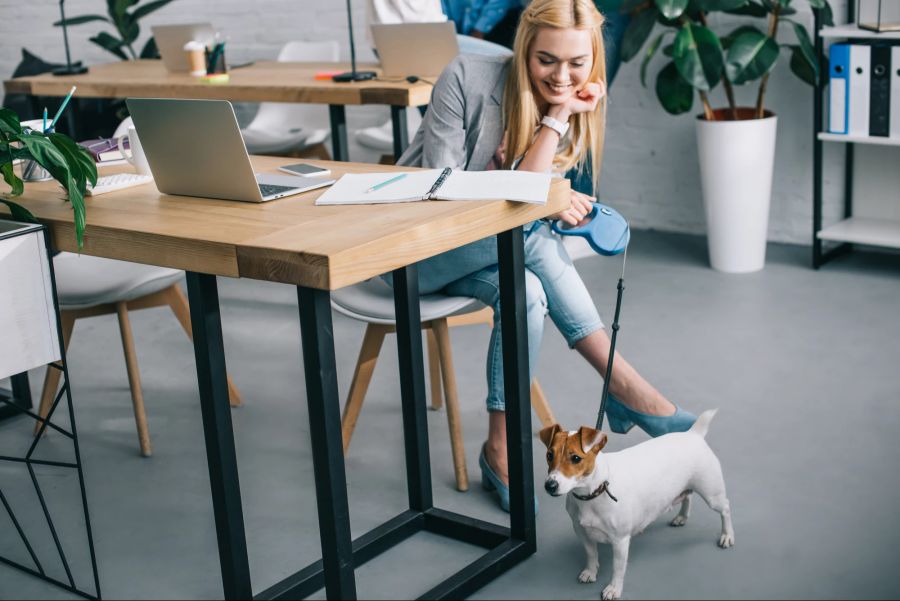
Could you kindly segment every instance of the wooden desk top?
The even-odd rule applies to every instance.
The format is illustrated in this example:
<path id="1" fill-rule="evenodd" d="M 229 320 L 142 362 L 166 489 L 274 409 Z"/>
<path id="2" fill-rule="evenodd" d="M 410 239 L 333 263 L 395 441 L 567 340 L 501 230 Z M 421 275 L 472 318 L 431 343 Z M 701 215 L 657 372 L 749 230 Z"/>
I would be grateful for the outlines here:
<path id="1" fill-rule="evenodd" d="M 569 185 L 566 179 L 554 179 L 546 206 L 505 201 L 436 201 L 342 207 L 314 205 L 314 201 L 324 190 L 316 190 L 260 204 L 163 195 L 151 184 L 87 198 L 87 223 L 83 253 L 222 276 L 243 277 L 334 290 L 407 265 L 562 210 L 569 205 Z M 76 252 L 72 210 L 57 182 L 25 183 L 25 193 L 16 200 L 51 228 L 54 244 L 57 249 Z M 345 173 L 410 170 L 396 167 L 342 162 L 308 161 L 331 169 L 333 178 Z M 282 157 L 252 157 L 256 172 L 276 172 L 277 166 L 293 161 Z M 124 167 L 105 168 L 100 175 L 123 171 Z"/>
<path id="2" fill-rule="evenodd" d="M 50 74 L 16 78 L 4 81 L 6 94 L 20 93 L 43 96 L 65 96 L 74 84 L 78 87 L 75 97 L 102 97 L 113 98 L 138 97 L 216 99 L 256 102 L 266 101 L 349 105 L 376 104 L 403 106 L 419 106 L 429 104 L 432 86 L 424 82 L 412 84 L 405 81 L 372 81 L 349 83 L 314 80 L 315 72 L 350 70 L 350 63 L 296 63 L 265 61 L 231 70 L 229 82 L 224 84 L 205 84 L 186 73 L 169 73 L 160 60 L 137 60 L 93 65 L 87 74 L 67 76 L 54 76 Z M 358 70 L 378 70 L 377 66 L 358 64 Z"/>

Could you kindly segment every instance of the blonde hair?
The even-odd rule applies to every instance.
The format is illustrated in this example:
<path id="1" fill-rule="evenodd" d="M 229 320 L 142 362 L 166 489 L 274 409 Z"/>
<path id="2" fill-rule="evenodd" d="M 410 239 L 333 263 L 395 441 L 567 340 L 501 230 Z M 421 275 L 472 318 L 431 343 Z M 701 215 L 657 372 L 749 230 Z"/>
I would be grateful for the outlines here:
<path id="1" fill-rule="evenodd" d="M 593 53 L 593 63 L 587 82 L 600 82 L 606 90 L 605 50 L 602 33 L 604 18 L 591 0 L 532 0 L 521 16 L 515 38 L 509 75 L 506 79 L 503 103 L 503 115 L 507 138 L 505 166 L 508 170 L 516 159 L 524 155 L 533 140 L 541 118 L 528 69 L 529 55 L 539 28 L 544 27 L 563 29 L 573 28 L 590 30 Z M 606 98 L 605 93 L 594 112 L 574 114 L 570 120 L 569 143 L 554 157 L 554 168 L 567 171 L 575 166 L 582 172 L 589 155 L 591 157 L 592 177 L 595 190 L 599 179 L 605 130 Z"/>

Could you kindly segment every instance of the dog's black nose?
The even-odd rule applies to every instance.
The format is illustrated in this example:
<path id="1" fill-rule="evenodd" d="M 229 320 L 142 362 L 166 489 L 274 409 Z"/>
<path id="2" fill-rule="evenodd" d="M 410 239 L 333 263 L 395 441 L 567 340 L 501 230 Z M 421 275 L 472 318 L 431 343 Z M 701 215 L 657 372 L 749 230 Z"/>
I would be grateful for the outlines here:
<path id="1" fill-rule="evenodd" d="M 556 494 L 558 487 L 558 482 L 552 479 L 545 480 L 545 489 L 548 493 L 552 494 Z"/>

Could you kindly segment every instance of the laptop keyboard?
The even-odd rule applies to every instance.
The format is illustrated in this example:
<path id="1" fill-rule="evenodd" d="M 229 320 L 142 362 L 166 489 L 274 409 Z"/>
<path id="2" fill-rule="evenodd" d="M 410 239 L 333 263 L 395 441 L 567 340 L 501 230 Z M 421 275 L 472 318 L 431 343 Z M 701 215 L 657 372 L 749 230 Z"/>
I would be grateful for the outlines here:
<path id="1" fill-rule="evenodd" d="M 258 184 L 261 193 L 264 198 L 273 195 L 286 192 L 290 190 L 296 189 L 296 186 L 288 186 L 268 184 Z"/>

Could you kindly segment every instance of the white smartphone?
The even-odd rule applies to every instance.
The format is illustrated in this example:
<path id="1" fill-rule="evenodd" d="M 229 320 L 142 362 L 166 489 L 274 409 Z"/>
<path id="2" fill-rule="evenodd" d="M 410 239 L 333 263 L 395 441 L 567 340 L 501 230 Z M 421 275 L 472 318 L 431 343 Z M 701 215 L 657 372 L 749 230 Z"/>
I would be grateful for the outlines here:
<path id="1" fill-rule="evenodd" d="M 330 170 L 325 168 L 319 167 L 305 163 L 300 163 L 296 164 L 285 165 L 277 167 L 280 170 L 295 175 L 306 177 L 320 177 L 330 175 Z"/>

